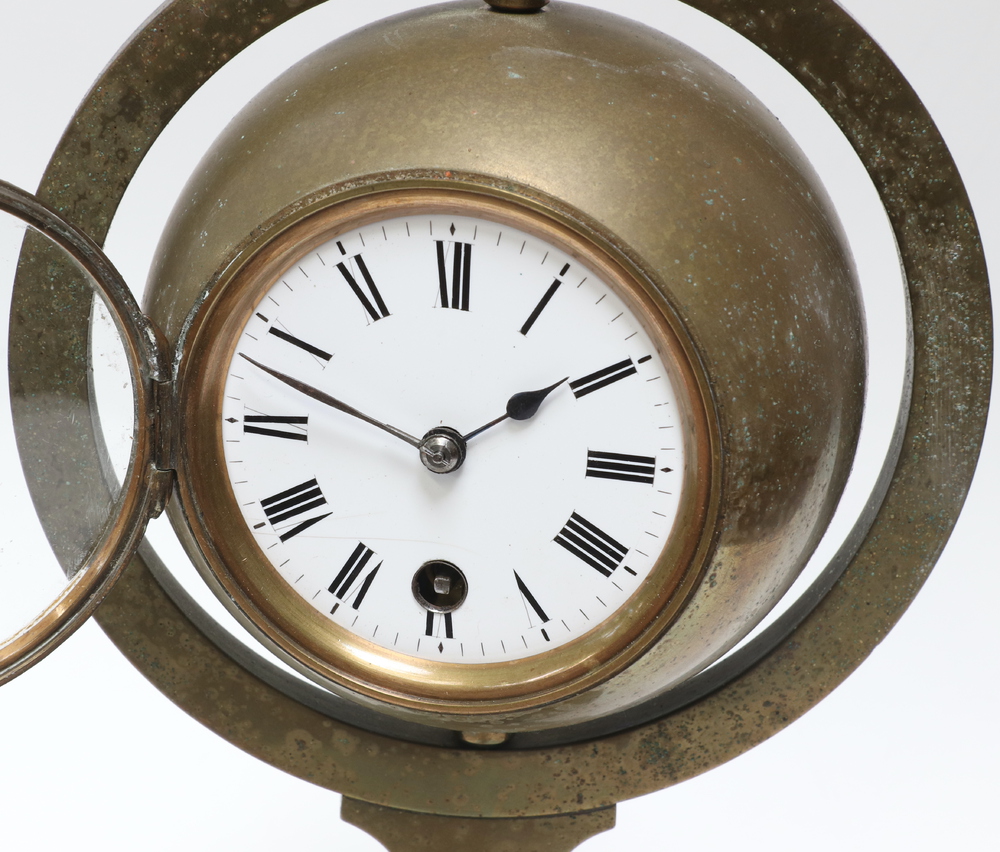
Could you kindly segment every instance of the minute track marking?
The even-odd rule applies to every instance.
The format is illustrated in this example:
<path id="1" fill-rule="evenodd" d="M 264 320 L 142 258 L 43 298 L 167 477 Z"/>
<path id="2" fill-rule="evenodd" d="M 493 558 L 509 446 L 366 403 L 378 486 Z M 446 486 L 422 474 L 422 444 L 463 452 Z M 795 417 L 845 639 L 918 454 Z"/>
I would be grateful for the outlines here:
<path id="1" fill-rule="evenodd" d="M 343 261 L 374 308 L 375 304 L 354 258 L 362 249 L 358 233 L 345 231 L 321 247 L 302 263 L 315 287 L 300 286 L 292 296 L 273 284 L 286 326 L 309 342 L 335 346 L 335 372 L 265 332 L 277 320 L 265 300 L 257 340 L 245 335 L 234 351 L 370 414 L 406 423 L 410 438 L 427 440 L 426 426 L 442 441 L 470 439 L 464 468 L 435 468 L 452 476 L 431 486 L 394 444 L 321 410 L 327 405 L 297 404 L 279 390 L 289 385 L 257 367 L 225 417 L 307 415 L 310 443 L 251 435 L 244 444 L 256 453 L 246 474 L 258 497 L 335 469 L 338 487 L 326 495 L 331 504 L 283 523 L 285 529 L 308 517 L 334 510 L 333 517 L 297 537 L 292 568 L 275 568 L 291 582 L 304 568 L 300 553 L 312 546 L 319 567 L 294 589 L 307 605 L 359 641 L 420 660 L 490 667 L 560 648 L 583 636 L 643 586 L 652 557 L 606 552 L 568 521 L 574 508 L 606 533 L 587 531 L 606 547 L 634 543 L 625 513 L 663 503 L 650 485 L 609 482 L 597 472 L 629 464 L 611 453 L 647 458 L 664 439 L 653 433 L 664 391 L 620 375 L 619 364 L 650 376 L 639 359 L 655 345 L 621 318 L 608 328 L 608 321 L 623 310 L 613 290 L 594 308 L 607 286 L 599 277 L 574 266 L 563 275 L 568 258 L 555 252 L 543 263 L 543 246 L 505 230 L 495 257 L 498 232 L 480 227 L 478 243 L 466 221 L 449 235 L 450 220 L 435 220 L 429 240 L 425 223 L 411 220 L 409 241 L 401 218 L 365 233 L 364 259 L 393 315 L 390 323 L 374 323 L 335 265 Z M 468 562 L 472 593 L 449 628 L 444 612 L 430 606 L 414 613 L 404 579 L 428 558 Z M 476 299 L 469 313 L 461 310 L 461 290 L 455 300 L 455 244 L 475 244 Z M 362 541 L 375 552 L 340 600 L 336 594 L 355 566 L 329 591 L 352 550 Z M 488 423 L 499 434 L 485 438 L 467 423 L 496 402 L 498 388 L 503 402 Z M 448 297 L 445 308 L 429 294 L 440 287 L 436 240 L 443 242 Z M 365 579 L 385 559 L 357 610 L 353 605 Z M 582 379 L 590 401 L 569 397 L 571 381 Z M 261 428 L 294 431 L 305 426 L 280 423 L 250 423 Z M 333 539 L 346 541 L 331 559 L 319 555 Z M 676 467 L 671 453 L 656 452 L 657 467 Z M 590 387 L 611 377 L 614 385 L 603 397 Z M 545 426 L 499 424 L 545 417 Z M 539 303 L 556 279 L 563 283 L 543 307 Z M 526 335 L 518 333 L 532 313 L 538 316 Z M 428 511 L 427 494 L 441 503 L 440 510 Z M 336 440 L 339 435 L 358 437 L 360 445 Z M 485 555 L 473 561 L 467 552 L 476 547 Z M 607 557 L 601 564 L 587 546 Z"/>

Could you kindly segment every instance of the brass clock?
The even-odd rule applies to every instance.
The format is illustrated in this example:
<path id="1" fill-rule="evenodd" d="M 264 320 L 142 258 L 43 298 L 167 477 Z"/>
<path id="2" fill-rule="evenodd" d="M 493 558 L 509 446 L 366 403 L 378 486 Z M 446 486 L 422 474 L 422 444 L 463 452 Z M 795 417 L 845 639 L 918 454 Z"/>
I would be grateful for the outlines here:
<path id="1" fill-rule="evenodd" d="M 797 576 L 829 517 L 850 466 L 865 385 L 861 310 L 851 264 L 828 203 L 776 120 L 692 51 L 621 19 L 569 6 L 519 15 L 471 3 L 398 16 L 323 47 L 281 76 L 230 123 L 194 172 L 158 250 L 146 295 L 149 315 L 176 347 L 178 416 L 172 430 L 179 499 L 169 511 L 192 559 L 234 613 L 300 671 L 355 703 L 408 722 L 495 741 L 517 732 L 549 732 L 631 710 L 697 673 L 741 639 Z M 615 62 L 626 44 L 631 74 L 610 84 L 595 67 Z M 561 147 L 559 126 L 579 124 L 578 109 L 592 118 Z M 490 52 L 496 44 L 514 46 L 505 66 Z M 731 329 L 739 316 L 749 323 L 736 343 Z M 550 79 L 571 81 L 573 103 Z"/>
<path id="2" fill-rule="evenodd" d="M 822 190 L 778 124 L 708 63 L 662 36 L 565 3 L 540 12 L 502 12 L 468 2 L 403 16 L 326 47 L 278 79 L 232 123 L 192 176 L 158 250 L 144 307 L 175 349 L 175 377 L 161 397 L 172 413 L 154 463 L 178 474 L 170 517 L 195 564 L 228 608 L 268 649 L 318 687 L 249 664 L 246 669 L 278 703 L 311 756 L 303 759 L 253 732 L 234 736 L 266 759 L 365 801 L 463 818 L 563 814 L 569 806 L 531 803 L 442 805 L 453 785 L 427 766 L 419 784 L 390 782 L 391 793 L 374 792 L 391 769 L 445 757 L 513 767 L 547 753 L 570 755 L 578 742 L 625 743 L 656 714 L 746 634 L 794 580 L 826 525 L 850 467 L 865 389 L 861 309 L 848 253 Z M 214 695 L 191 693 L 192 671 L 152 673 L 162 688 L 216 729 L 232 701 L 214 692 L 228 661 L 199 674 Z M 323 719 L 357 730 L 370 758 L 348 782 L 309 727 Z M 133 654 L 150 655 L 153 634 L 112 613 L 106 623 Z M 554 80 L 574 87 L 573 109 L 598 113 L 589 127 L 574 121 Z M 185 15 L 176 5 L 145 36 L 159 43 Z M 597 809 L 622 792 L 601 792 L 574 809 Z M 626 80 L 607 78 L 629 43 Z M 128 574 L 115 595 L 145 597 Z M 385 768 L 374 754 L 389 742 L 397 752 Z M 500 64 L 490 48 L 513 45 Z M 512 775 L 530 786 L 535 768 Z M 443 99 L 440 80 L 459 78 Z"/>

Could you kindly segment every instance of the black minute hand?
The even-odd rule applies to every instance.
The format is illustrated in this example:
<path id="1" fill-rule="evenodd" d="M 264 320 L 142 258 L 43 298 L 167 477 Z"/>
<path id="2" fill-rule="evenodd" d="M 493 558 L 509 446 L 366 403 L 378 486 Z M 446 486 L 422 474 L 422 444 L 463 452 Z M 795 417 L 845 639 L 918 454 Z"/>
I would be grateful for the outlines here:
<path id="1" fill-rule="evenodd" d="M 566 377 L 543 389 L 516 393 L 508 401 L 505 414 L 489 422 L 483 426 L 463 436 L 463 440 L 468 441 L 495 425 L 507 419 L 523 421 L 529 419 L 536 414 L 543 401 L 551 391 L 568 380 Z"/>
<path id="2" fill-rule="evenodd" d="M 239 353 L 242 358 L 287 385 L 309 397 L 331 407 L 362 420 L 399 438 L 411 445 L 420 449 L 422 441 L 392 426 L 377 420 L 320 390 L 265 365 L 242 353 Z"/>

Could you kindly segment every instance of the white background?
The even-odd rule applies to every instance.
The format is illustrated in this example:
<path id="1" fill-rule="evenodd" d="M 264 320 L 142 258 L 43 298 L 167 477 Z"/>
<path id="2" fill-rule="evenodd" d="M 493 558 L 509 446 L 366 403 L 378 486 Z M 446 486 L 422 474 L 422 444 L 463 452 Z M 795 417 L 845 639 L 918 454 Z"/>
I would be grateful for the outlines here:
<path id="1" fill-rule="evenodd" d="M 1000 568 L 995 541 L 998 461 L 996 427 L 987 438 L 979 474 L 952 542 L 922 593 L 891 635 L 842 687 L 791 727 L 753 751 L 693 781 L 619 806 L 617 830 L 583 844 L 586 852 L 645 848 L 784 850 L 997 849 L 1000 740 L 997 734 Z M 379 844 L 338 820 L 339 797 L 266 766 L 225 743 L 169 703 L 120 656 L 96 626 L 89 625 L 38 667 L 0 690 L 0 844 L 5 849 L 157 850 L 212 849 L 378 850 Z M 995 156 L 1000 120 L 1000 71 L 997 61 L 1000 9 L 994 0 L 843 0 L 904 71 L 935 117 L 966 180 L 994 268 L 1000 248 L 1000 187 Z M 0 23 L 0 177 L 33 190 L 51 151 L 77 103 L 115 50 L 157 5 L 156 0 L 36 0 L 29 4 L 3 0 Z M 396 0 L 371 3 L 369 12 L 348 11 L 353 4 L 334 1 L 266 49 L 287 62 L 364 20 L 417 5 Z M 156 234 L 184 174 L 166 180 L 168 188 L 129 209 Z M 109 250 L 128 278 L 141 281 L 149 247 L 111 239 Z M 594 3 L 665 28 L 667 0 Z M 241 69 L 251 93 L 276 73 L 270 65 Z M 170 136 L 169 145 L 201 145 Z M 181 151 L 190 169 L 198 153 Z"/>

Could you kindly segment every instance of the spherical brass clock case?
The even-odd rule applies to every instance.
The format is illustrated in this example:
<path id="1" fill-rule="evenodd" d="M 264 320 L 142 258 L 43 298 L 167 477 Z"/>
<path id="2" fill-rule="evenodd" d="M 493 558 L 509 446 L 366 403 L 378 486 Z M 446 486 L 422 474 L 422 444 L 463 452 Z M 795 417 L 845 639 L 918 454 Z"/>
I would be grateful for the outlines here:
<path id="1" fill-rule="evenodd" d="M 349 199 L 404 188 L 461 192 L 544 213 L 634 270 L 682 341 L 710 422 L 712 452 L 701 470 L 708 507 L 697 536 L 697 582 L 685 591 L 686 603 L 639 653 L 583 689 L 509 712 L 489 700 L 462 709 L 476 718 L 461 725 L 528 730 L 588 721 L 639 703 L 689 678 L 731 648 L 765 615 L 801 570 L 829 521 L 848 473 L 860 424 L 865 364 L 862 313 L 850 256 L 826 194 L 796 146 L 763 106 L 722 70 L 674 40 L 614 16 L 566 4 L 535 15 L 501 14 L 472 2 L 433 7 L 376 23 L 323 48 L 288 71 L 247 106 L 208 152 L 184 192 L 161 242 L 146 298 L 149 313 L 178 347 L 182 388 L 190 389 L 201 374 L 185 360 L 203 320 L 199 315 L 268 242 L 301 219 Z M 172 508 L 177 527 L 206 576 L 215 572 L 201 533 L 190 534 L 208 508 L 194 497 L 181 463 L 183 507 Z M 440 708 L 388 697 L 382 708 L 430 724 L 460 724 Z"/>

